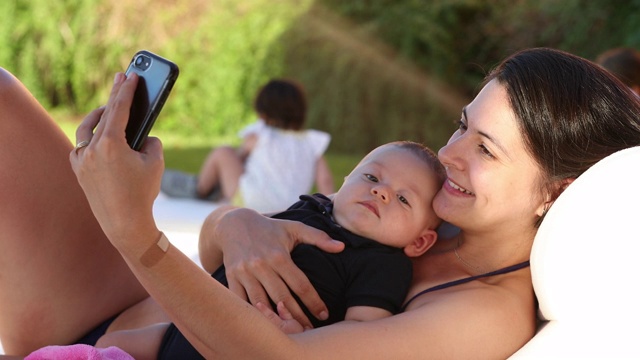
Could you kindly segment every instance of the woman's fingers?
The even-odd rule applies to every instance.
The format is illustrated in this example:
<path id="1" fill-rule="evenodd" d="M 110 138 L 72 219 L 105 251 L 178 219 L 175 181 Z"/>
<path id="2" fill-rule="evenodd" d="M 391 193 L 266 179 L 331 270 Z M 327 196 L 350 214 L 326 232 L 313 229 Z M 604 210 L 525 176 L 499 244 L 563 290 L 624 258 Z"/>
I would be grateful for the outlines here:
<path id="1" fill-rule="evenodd" d="M 229 290 L 238 296 L 243 300 L 248 301 L 247 289 L 256 289 L 252 291 L 258 295 L 253 295 L 257 298 L 268 303 L 268 299 L 265 292 L 257 281 L 253 281 L 253 285 L 249 285 L 251 282 L 251 278 L 244 282 L 242 280 L 238 280 L 237 277 L 227 272 L 227 281 Z M 260 289 L 262 289 L 262 297 L 259 294 Z"/>
<path id="2" fill-rule="evenodd" d="M 289 225 L 288 233 L 295 239 L 296 243 L 302 243 L 315 246 L 326 252 L 335 253 L 341 252 L 345 246 L 343 242 L 334 240 L 324 232 L 317 229 L 298 222 L 294 222 Z"/>
<path id="3" fill-rule="evenodd" d="M 301 307 L 296 299 L 292 296 L 292 292 L 298 294 L 298 292 L 304 294 L 304 303 L 312 314 L 317 318 L 323 320 L 327 318 L 327 311 L 326 307 L 319 296 L 316 291 L 311 285 L 306 276 L 296 265 L 282 268 L 281 276 L 288 270 L 291 274 L 288 279 L 297 278 L 300 285 L 289 288 L 290 284 L 286 279 L 282 279 L 278 284 L 287 284 L 287 286 L 279 286 L 265 285 L 270 298 L 276 303 L 284 303 L 292 315 L 292 317 L 305 327 L 312 328 L 311 321 Z"/>
<path id="4" fill-rule="evenodd" d="M 132 72 L 126 79 L 122 73 L 114 79 L 114 85 L 107 105 L 107 109 L 103 117 L 110 120 L 102 123 L 102 128 L 97 129 L 100 131 L 100 136 L 106 136 L 110 138 L 125 140 L 124 135 L 129 116 L 131 106 L 138 81 L 138 75 Z"/>
<path id="5" fill-rule="evenodd" d="M 304 330 L 303 326 L 293 318 L 291 314 L 284 304 L 285 303 L 279 302 L 277 305 L 277 313 L 275 312 L 269 307 L 262 303 L 257 303 L 256 308 L 272 323 L 282 330 L 285 334 L 294 334 L 303 332 Z"/>
<path id="6" fill-rule="evenodd" d="M 309 310 L 313 314 L 320 320 L 325 320 L 328 316 L 327 308 L 324 303 L 303 272 L 291 262 L 285 262 L 281 263 L 274 263 L 273 265 L 292 292 L 296 294 Z M 315 246 L 324 251 L 335 253 L 344 250 L 344 243 L 332 239 L 326 233 L 322 231 L 299 222 L 286 222 L 287 233 L 294 239 L 296 243 L 302 243 Z M 288 297 L 282 298 L 274 298 L 269 288 L 266 288 L 275 302 L 283 301 L 286 306 L 292 313 L 296 319 L 300 320 L 300 311 L 296 303 L 294 304 L 293 298 Z M 308 325 L 300 321 L 304 326 Z M 274 257 L 274 261 L 279 260 Z"/>
<path id="7" fill-rule="evenodd" d="M 291 262 L 289 266 L 284 265 L 279 267 L 280 273 L 279 273 L 283 280 L 287 285 L 284 289 L 267 287 L 270 297 L 276 303 L 280 302 L 284 303 L 295 319 L 299 321 L 303 326 L 308 327 L 312 326 L 299 304 L 291 294 L 291 292 L 295 293 L 305 305 L 310 312 L 319 320 L 326 320 L 328 317 L 328 311 L 326 306 L 304 273 L 296 266 Z"/>
<path id="8" fill-rule="evenodd" d="M 79 150 L 83 147 L 87 146 L 91 141 L 93 137 L 93 132 L 96 127 L 100 121 L 101 117 L 105 110 L 105 107 L 101 107 L 94 110 L 86 116 L 78 127 L 75 134 L 76 140 L 76 148 L 74 148 L 73 153 L 77 154 Z"/>
<path id="9" fill-rule="evenodd" d="M 255 305 L 260 303 L 268 305 L 271 299 L 274 303 L 282 302 L 285 303 L 295 319 L 306 327 L 312 326 L 310 321 L 293 296 L 289 288 L 282 278 L 282 273 L 289 271 L 298 273 L 299 281 L 302 283 L 306 281 L 308 285 L 307 289 L 314 294 L 307 294 L 308 297 L 315 295 L 316 306 L 326 310 L 322 302 L 302 271 L 289 260 L 284 259 L 280 261 L 275 261 L 281 265 L 274 265 L 269 262 L 274 260 L 273 258 L 257 259 L 246 264 L 242 264 L 233 267 L 233 271 L 227 271 L 227 278 L 229 289 L 237 295 Z M 298 288 L 304 288 L 304 286 L 298 286 Z"/>
<path id="10" fill-rule="evenodd" d="M 264 304 L 266 303 L 258 302 L 260 303 L 256 303 L 255 307 L 272 323 L 277 326 L 277 327 L 282 328 L 284 321 L 280 317 L 270 306 L 266 305 Z"/>
<path id="11" fill-rule="evenodd" d="M 133 74 L 127 79 L 123 73 L 117 73 L 114 78 L 114 83 L 112 87 L 107 105 L 93 111 L 87 115 L 76 131 L 76 144 L 80 144 L 86 146 L 85 143 L 93 140 L 98 141 L 102 138 L 104 133 L 108 128 L 108 133 L 120 138 L 125 130 L 129 115 L 129 111 L 137 84 L 138 79 L 137 75 Z M 100 121 L 103 119 L 108 119 L 108 121 Z M 76 147 L 75 152 L 80 149 Z"/>
<path id="12" fill-rule="evenodd" d="M 125 75 L 119 72 L 115 74 L 111 91 L 108 100 L 107 105 L 104 106 L 105 110 L 102 115 L 102 117 L 107 117 L 111 111 L 111 104 L 114 100 L 121 86 L 125 79 Z M 97 125 L 94 132 L 94 137 L 101 138 L 105 125 L 105 121 L 100 121 Z"/>

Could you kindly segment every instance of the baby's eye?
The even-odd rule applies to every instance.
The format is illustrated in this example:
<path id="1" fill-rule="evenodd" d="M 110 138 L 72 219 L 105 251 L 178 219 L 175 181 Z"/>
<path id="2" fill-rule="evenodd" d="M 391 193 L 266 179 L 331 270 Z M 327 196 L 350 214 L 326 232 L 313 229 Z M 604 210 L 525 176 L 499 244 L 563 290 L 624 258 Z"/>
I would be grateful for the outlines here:
<path id="1" fill-rule="evenodd" d="M 407 199 L 403 196 L 402 195 L 398 195 L 398 197 L 399 201 L 407 205 L 409 205 L 409 203 Z"/>
<path id="2" fill-rule="evenodd" d="M 365 174 L 365 177 L 369 180 L 373 182 L 377 182 L 376 183 L 378 182 L 377 176 L 376 178 L 374 175 L 369 174 Z"/>

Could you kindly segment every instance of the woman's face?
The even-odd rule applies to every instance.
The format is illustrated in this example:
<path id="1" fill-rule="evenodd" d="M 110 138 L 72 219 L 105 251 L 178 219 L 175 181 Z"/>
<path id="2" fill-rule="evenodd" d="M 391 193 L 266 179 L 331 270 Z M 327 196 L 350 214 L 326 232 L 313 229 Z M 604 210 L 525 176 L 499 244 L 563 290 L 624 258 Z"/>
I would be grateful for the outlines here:
<path id="1" fill-rule="evenodd" d="M 435 198 L 433 204 L 435 211 L 441 218 L 458 226 L 463 230 L 476 232 L 505 230 L 520 231 L 532 228 L 538 213 L 540 215 L 544 207 L 539 185 L 541 176 L 540 169 L 526 149 L 514 113 L 511 109 L 505 88 L 493 79 L 487 84 L 473 101 L 463 111 L 459 129 L 452 136 L 445 147 L 441 148 L 438 154 L 440 160 L 447 169 L 447 179 Z"/>

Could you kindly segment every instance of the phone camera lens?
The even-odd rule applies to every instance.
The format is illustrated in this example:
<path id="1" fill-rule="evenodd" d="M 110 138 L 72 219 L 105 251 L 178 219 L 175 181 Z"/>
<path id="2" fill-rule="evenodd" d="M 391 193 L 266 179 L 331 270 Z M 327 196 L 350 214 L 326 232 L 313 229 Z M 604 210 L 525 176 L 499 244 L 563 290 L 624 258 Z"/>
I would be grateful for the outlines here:
<path id="1" fill-rule="evenodd" d="M 135 67 L 142 70 L 146 70 L 150 65 L 152 59 L 147 56 L 143 55 L 139 55 L 135 57 L 134 62 Z"/>

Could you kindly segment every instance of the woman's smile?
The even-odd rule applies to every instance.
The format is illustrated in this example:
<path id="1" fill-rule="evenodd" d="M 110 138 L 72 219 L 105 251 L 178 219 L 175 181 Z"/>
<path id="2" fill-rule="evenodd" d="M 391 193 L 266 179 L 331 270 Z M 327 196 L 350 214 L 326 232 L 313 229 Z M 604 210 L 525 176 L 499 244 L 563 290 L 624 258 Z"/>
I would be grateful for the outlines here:
<path id="1" fill-rule="evenodd" d="M 458 185 L 448 178 L 447 179 L 443 185 L 444 189 L 457 195 L 462 194 L 464 194 L 470 196 L 474 196 L 476 195 L 472 192 Z"/>

